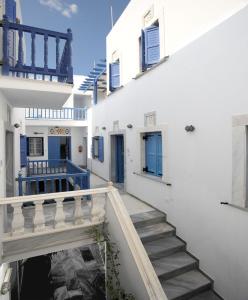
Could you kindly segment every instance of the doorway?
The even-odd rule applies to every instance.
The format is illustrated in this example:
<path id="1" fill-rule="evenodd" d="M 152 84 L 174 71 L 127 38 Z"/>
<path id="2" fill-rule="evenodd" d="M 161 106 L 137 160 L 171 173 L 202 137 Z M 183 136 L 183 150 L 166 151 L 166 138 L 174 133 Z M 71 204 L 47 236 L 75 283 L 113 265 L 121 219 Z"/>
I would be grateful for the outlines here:
<path id="1" fill-rule="evenodd" d="M 5 142 L 5 156 L 6 176 L 6 197 L 13 197 L 14 195 L 14 167 L 13 163 L 14 159 L 14 150 L 13 146 L 14 140 L 14 136 L 13 132 L 9 131 L 6 131 Z"/>
<path id="2" fill-rule="evenodd" d="M 112 135 L 111 138 L 111 180 L 116 183 L 120 183 L 120 184 L 124 183 L 124 135 L 122 134 L 118 134 L 116 135 Z"/>
<path id="3" fill-rule="evenodd" d="M 67 159 L 71 160 L 71 137 L 65 136 L 49 136 L 48 139 L 48 159 Z"/>

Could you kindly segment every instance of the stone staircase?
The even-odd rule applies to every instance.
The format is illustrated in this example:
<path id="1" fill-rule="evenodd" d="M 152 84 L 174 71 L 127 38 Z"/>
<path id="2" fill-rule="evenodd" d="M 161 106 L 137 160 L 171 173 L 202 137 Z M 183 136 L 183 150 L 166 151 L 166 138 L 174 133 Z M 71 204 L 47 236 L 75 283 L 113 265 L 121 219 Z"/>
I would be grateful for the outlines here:
<path id="1" fill-rule="evenodd" d="M 186 251 L 186 243 L 176 236 L 176 229 L 171 225 L 166 222 L 166 215 L 158 211 L 154 210 L 148 212 L 132 215 L 131 218 L 150 259 L 152 264 L 164 290 L 169 300 L 182 300 L 186 299 L 197 300 L 218 300 L 222 299 L 213 291 L 213 280 L 210 278 L 199 269 L 199 261 L 189 253 Z"/>

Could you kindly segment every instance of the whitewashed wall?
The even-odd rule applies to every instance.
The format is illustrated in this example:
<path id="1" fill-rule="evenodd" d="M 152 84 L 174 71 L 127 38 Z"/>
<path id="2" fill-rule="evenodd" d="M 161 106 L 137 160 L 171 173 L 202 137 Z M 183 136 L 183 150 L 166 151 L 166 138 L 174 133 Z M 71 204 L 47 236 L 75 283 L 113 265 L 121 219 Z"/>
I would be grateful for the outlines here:
<path id="1" fill-rule="evenodd" d="M 93 107 L 92 115 L 93 121 L 92 128 L 105 126 L 108 130 L 99 132 L 105 137 L 105 162 L 99 165 L 92 163 L 92 170 L 108 180 L 110 176 L 109 171 L 109 132 L 113 130 L 113 121 L 119 120 L 121 130 L 126 130 L 125 158 L 126 162 L 126 185 L 127 191 L 167 213 L 169 222 L 176 226 L 178 235 L 187 241 L 189 250 L 200 259 L 202 269 L 214 279 L 217 292 L 227 300 L 247 300 L 248 248 L 247 230 L 248 226 L 248 213 L 232 207 L 219 205 L 221 201 L 231 202 L 232 198 L 232 116 L 236 114 L 248 114 L 248 61 L 247 57 L 248 41 L 248 7 L 237 14 L 180 51 L 171 56 L 169 60 L 138 79 L 132 81 L 123 88 L 110 95 L 107 100 Z M 167 157 L 167 177 L 172 186 L 168 186 L 134 174 L 134 172 L 140 172 L 140 147 L 139 130 L 144 127 L 144 113 L 156 111 L 158 125 L 167 124 L 167 147 L 163 149 L 163 158 Z M 186 133 L 185 126 L 193 124 L 196 129 L 194 133 Z M 127 129 L 126 125 L 131 123 L 134 129 Z M 127 25 L 132 22 L 132 16 Z M 130 66 L 133 58 L 130 56 Z"/>
<path id="2" fill-rule="evenodd" d="M 145 27 L 149 26 L 159 19 L 160 33 L 160 54 L 162 59 L 167 55 L 171 55 L 219 23 L 247 4 L 248 0 L 183 0 L 132 0 L 107 37 L 107 63 L 112 62 L 112 57 L 120 58 L 120 65 L 121 85 L 124 85 L 137 75 L 140 71 L 139 44 L 139 38 L 141 35 L 141 30 Z M 144 21 L 144 17 L 150 9 L 152 17 L 146 24 Z"/>

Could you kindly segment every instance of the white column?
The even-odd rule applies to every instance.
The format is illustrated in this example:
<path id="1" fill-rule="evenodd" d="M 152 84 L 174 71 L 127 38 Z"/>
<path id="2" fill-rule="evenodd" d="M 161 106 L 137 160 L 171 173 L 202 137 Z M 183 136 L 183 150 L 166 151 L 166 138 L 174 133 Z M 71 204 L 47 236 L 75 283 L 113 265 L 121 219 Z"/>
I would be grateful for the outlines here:
<path id="1" fill-rule="evenodd" d="M 75 225 L 79 225 L 84 223 L 83 217 L 83 213 L 81 205 L 81 200 L 82 202 L 81 198 L 83 197 L 79 196 L 78 197 L 74 197 L 75 201 L 75 205 L 74 218 L 74 223 Z"/>
<path id="2" fill-rule="evenodd" d="M 55 199 L 56 203 L 56 207 L 55 222 L 55 228 L 62 228 L 66 226 L 65 221 L 65 216 L 64 212 L 63 205 L 64 198 L 57 198 L 59 199 Z"/>
<path id="3" fill-rule="evenodd" d="M 21 234 L 24 232 L 24 219 L 22 211 L 22 207 L 23 203 L 18 203 L 14 204 L 11 204 L 11 205 L 14 209 L 13 213 L 12 230 L 12 235 L 16 235 Z"/>
<path id="4" fill-rule="evenodd" d="M 43 205 L 42 205 L 44 201 L 42 200 L 40 201 L 36 201 L 35 204 L 35 208 L 34 225 L 34 232 L 38 232 L 44 230 L 45 228 L 45 220 L 44 216 Z"/>

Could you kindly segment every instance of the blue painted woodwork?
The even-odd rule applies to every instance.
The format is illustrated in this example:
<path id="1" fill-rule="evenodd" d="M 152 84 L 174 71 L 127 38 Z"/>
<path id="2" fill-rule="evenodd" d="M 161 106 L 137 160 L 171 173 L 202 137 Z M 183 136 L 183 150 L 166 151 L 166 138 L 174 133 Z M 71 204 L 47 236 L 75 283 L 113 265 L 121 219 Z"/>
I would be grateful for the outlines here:
<path id="1" fill-rule="evenodd" d="M 94 81 L 93 90 L 93 104 L 96 105 L 98 100 L 98 85 L 97 80 Z"/>
<path id="2" fill-rule="evenodd" d="M 25 135 L 21 135 L 20 138 L 20 162 L 21 168 L 26 167 L 27 165 L 27 137 Z"/>
<path id="3" fill-rule="evenodd" d="M 124 181 L 124 140 L 123 135 L 116 135 L 115 138 L 115 145 L 116 155 L 115 153 L 116 161 L 116 182 L 119 183 L 123 183 Z"/>
<path id="4" fill-rule="evenodd" d="M 159 132 L 154 132 L 150 133 L 147 133 L 144 138 L 145 140 L 145 161 L 146 167 L 145 165 L 144 171 L 153 175 L 158 176 L 162 176 L 162 140 L 161 133 Z"/>
<path id="5" fill-rule="evenodd" d="M 104 137 L 100 136 L 99 135 L 98 146 L 98 159 L 100 162 L 104 162 Z"/>
<path id="6" fill-rule="evenodd" d="M 37 160 L 35 161 L 28 161 L 28 166 L 27 171 L 28 177 L 23 177 L 20 173 L 17 179 L 18 185 L 19 195 L 23 196 L 25 190 L 25 195 L 37 194 L 53 192 L 59 192 L 68 191 L 73 188 L 71 184 L 72 182 L 75 190 L 76 185 L 81 189 L 90 189 L 90 172 L 81 168 L 74 164 L 69 160 Z M 42 182 L 44 187 L 41 192 L 40 186 L 40 182 Z"/>
<path id="7" fill-rule="evenodd" d="M 116 88 L 120 87 L 120 63 L 118 60 L 117 62 L 110 64 L 110 82 L 110 91 L 114 91 Z"/>
<path id="8" fill-rule="evenodd" d="M 60 155 L 60 136 L 49 136 L 48 139 L 48 159 L 51 160 L 59 160 L 61 158 Z"/>
<path id="9" fill-rule="evenodd" d="M 160 43 L 159 30 L 159 26 L 153 26 L 146 28 L 142 33 L 142 41 L 144 49 L 142 53 L 142 60 L 144 60 L 143 64 L 143 68 L 145 69 L 159 62 L 160 58 Z"/>
<path id="10" fill-rule="evenodd" d="M 14 66 L 16 61 L 16 36 L 15 31 L 11 30 L 9 30 L 8 35 L 9 54 L 9 64 L 10 66 Z M 10 21 L 15 23 L 16 21 L 16 4 L 15 0 L 5 0 L 5 13 Z"/>
<path id="11" fill-rule="evenodd" d="M 71 160 L 71 136 L 67 136 L 69 137 L 66 137 L 66 141 L 67 151 L 66 149 L 67 153 L 67 158 L 65 159 Z"/>
<path id="12" fill-rule="evenodd" d="M 8 13 L 3 16 L 3 21 L 0 25 L 3 29 L 3 63 L 2 74 L 7 76 L 11 75 L 16 77 L 22 76 L 27 78 L 31 77 L 35 79 L 39 76 L 42 76 L 42 80 L 46 80 L 48 76 L 51 81 L 56 79 L 60 82 L 73 83 L 72 53 L 71 42 L 72 44 L 72 33 L 70 29 L 67 30 L 67 33 L 63 33 L 34 27 L 16 23 L 14 22 Z M 37 67 L 35 64 L 35 39 L 38 35 L 44 37 L 44 67 Z M 23 33 L 27 33 L 31 35 L 31 66 L 24 65 L 23 58 Z M 11 51 L 12 44 L 9 39 L 9 32 L 18 32 L 19 37 L 17 61 L 16 65 L 10 64 Z M 48 63 L 48 44 L 50 39 L 55 39 L 56 43 L 56 68 L 49 68 Z M 60 58 L 60 41 L 65 40 L 63 51 Z M 11 4 L 12 0 L 9 0 Z"/>
<path id="13" fill-rule="evenodd" d="M 67 120 L 72 120 L 83 121 L 87 119 L 87 108 L 64 108 L 60 110 L 49 109 L 41 108 L 43 109 L 35 108 L 26 108 L 25 111 L 25 118 L 28 119 L 46 119 Z"/>

